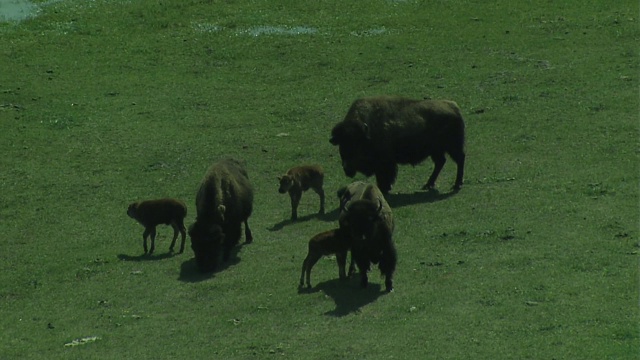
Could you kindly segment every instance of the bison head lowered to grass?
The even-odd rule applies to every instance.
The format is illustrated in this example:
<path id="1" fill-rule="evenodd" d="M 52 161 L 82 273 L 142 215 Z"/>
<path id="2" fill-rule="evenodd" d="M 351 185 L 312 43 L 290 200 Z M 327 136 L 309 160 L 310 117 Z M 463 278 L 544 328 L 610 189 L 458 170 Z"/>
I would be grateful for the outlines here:
<path id="1" fill-rule="evenodd" d="M 455 102 L 444 100 L 414 100 L 402 97 L 388 96 L 361 98 L 354 101 L 343 121 L 334 126 L 330 140 L 332 144 L 338 146 L 345 175 L 352 177 L 359 171 L 367 176 L 375 175 L 378 187 L 384 193 L 389 192 L 397 177 L 397 164 L 417 165 L 430 156 L 436 165 L 423 189 L 434 188 L 436 180 L 446 161 L 445 154 L 449 154 L 457 164 L 457 172 L 454 189 L 458 190 L 462 187 L 465 157 L 464 147 L 465 137 L 465 126 L 460 110 Z"/>
<path id="2" fill-rule="evenodd" d="M 392 236 L 394 228 L 394 223 L 391 209 L 378 188 L 374 185 L 367 184 L 363 182 L 355 182 L 350 185 L 342 192 L 341 201 L 341 211 L 339 219 L 340 228 L 347 236 L 351 244 L 351 254 L 357 265 L 360 273 L 362 287 L 366 287 L 368 283 L 368 273 L 371 263 L 377 264 L 381 272 L 385 277 L 385 285 L 388 292 L 393 291 L 393 275 L 395 271 L 397 260 L 397 254 Z"/>
<path id="3" fill-rule="evenodd" d="M 248 223 L 248 217 L 252 214 L 253 198 L 253 190 L 246 171 L 239 161 L 232 159 L 226 159 L 213 164 L 209 169 L 201 183 L 196 199 L 197 217 L 195 222 L 189 229 L 189 234 L 197 265 L 202 272 L 213 271 L 217 267 L 222 249 L 222 260 L 227 261 L 234 246 L 238 244 L 241 234 L 241 228 L 243 221 L 245 226 L 245 241 L 249 244 L 252 240 L 252 235 Z"/>

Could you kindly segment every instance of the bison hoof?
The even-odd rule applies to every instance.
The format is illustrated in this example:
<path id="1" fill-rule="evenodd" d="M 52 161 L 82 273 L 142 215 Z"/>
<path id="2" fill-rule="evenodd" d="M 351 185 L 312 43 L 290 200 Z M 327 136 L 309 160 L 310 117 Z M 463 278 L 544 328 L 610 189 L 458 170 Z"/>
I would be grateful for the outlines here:
<path id="1" fill-rule="evenodd" d="M 311 290 L 312 287 L 311 284 L 307 284 L 306 287 L 302 281 L 299 285 L 300 292 L 301 291 L 306 291 Z"/>
<path id="2" fill-rule="evenodd" d="M 393 287 L 393 283 L 392 280 L 386 280 L 385 282 L 386 292 L 389 293 L 393 292 L 394 291 Z"/>
<path id="3" fill-rule="evenodd" d="M 430 184 L 429 183 L 425 184 L 422 188 L 422 190 L 431 190 L 435 189 L 435 184 Z"/>

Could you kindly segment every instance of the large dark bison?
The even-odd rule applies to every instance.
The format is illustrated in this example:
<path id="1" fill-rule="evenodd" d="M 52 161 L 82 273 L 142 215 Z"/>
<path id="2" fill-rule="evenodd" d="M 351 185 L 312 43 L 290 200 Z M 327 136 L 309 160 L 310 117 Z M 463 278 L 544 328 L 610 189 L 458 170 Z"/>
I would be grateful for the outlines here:
<path id="1" fill-rule="evenodd" d="M 351 254 L 357 265 L 360 273 L 362 287 L 366 287 L 368 283 L 368 273 L 371 263 L 377 264 L 381 272 L 385 277 L 385 284 L 387 293 L 393 291 L 393 275 L 395 271 L 397 260 L 397 254 L 392 236 L 394 228 L 393 216 L 390 208 L 383 195 L 376 186 L 362 182 L 356 182 L 349 185 L 342 194 L 340 202 L 341 206 L 341 211 L 339 219 L 340 229 L 346 233 L 351 243 Z"/>
<path id="2" fill-rule="evenodd" d="M 215 270 L 219 261 L 220 249 L 223 249 L 222 260 L 227 261 L 234 246 L 238 244 L 241 234 L 241 225 L 244 221 L 246 243 L 250 243 L 253 239 L 248 223 L 248 217 L 252 214 L 253 198 L 253 190 L 246 171 L 239 161 L 232 159 L 224 159 L 212 165 L 209 169 L 201 183 L 196 199 L 197 217 L 195 222 L 189 229 L 189 234 L 197 265 L 200 270 L 204 272 Z"/>
<path id="3" fill-rule="evenodd" d="M 431 156 L 435 164 L 433 171 L 423 189 L 434 188 L 436 180 L 446 161 L 446 153 L 457 163 L 457 172 L 454 189 L 458 190 L 462 187 L 465 157 L 464 147 L 465 137 L 465 126 L 460 110 L 455 102 L 446 100 L 414 100 L 402 97 L 388 96 L 360 98 L 353 102 L 344 120 L 332 128 L 330 143 L 338 146 L 345 175 L 352 178 L 358 171 L 367 176 L 375 175 L 378 187 L 384 193 L 389 192 L 397 177 L 397 164 L 410 164 L 415 166 Z"/>

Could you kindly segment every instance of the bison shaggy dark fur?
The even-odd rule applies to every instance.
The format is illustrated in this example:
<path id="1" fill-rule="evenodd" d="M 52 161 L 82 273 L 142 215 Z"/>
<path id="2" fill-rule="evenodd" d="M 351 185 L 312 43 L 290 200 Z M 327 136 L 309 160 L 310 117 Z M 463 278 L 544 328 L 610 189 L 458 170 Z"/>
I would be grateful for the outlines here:
<path id="1" fill-rule="evenodd" d="M 243 221 L 245 228 L 245 241 L 249 244 L 252 240 L 252 235 L 248 223 L 248 219 L 252 212 L 253 200 L 253 189 L 246 171 L 239 161 L 232 159 L 224 159 L 214 164 L 210 167 L 202 181 L 196 197 L 197 218 L 195 222 L 189 229 L 189 234 L 197 265 L 201 271 L 206 272 L 215 270 L 219 261 L 221 249 L 222 249 L 222 261 L 228 261 L 231 250 L 238 244 L 241 236 Z"/>
<path id="2" fill-rule="evenodd" d="M 304 165 L 290 168 L 284 175 L 278 177 L 279 185 L 279 193 L 283 194 L 288 192 L 291 200 L 291 220 L 297 220 L 297 211 L 301 198 L 303 192 L 311 189 L 319 195 L 320 199 L 320 203 L 319 214 L 324 214 L 325 210 L 325 194 L 323 188 L 324 170 L 318 165 Z"/>
<path id="3" fill-rule="evenodd" d="M 173 251 L 177 237 L 179 232 L 182 236 L 180 249 L 180 253 L 183 253 L 185 245 L 186 230 L 184 224 L 184 219 L 187 214 L 187 208 L 183 201 L 171 198 L 141 201 L 132 203 L 128 206 L 127 215 L 136 220 L 146 228 L 143 234 L 143 245 L 144 253 L 152 254 L 155 249 L 156 226 L 162 224 L 171 225 L 174 231 L 174 235 L 170 247 L 170 251 Z M 147 238 L 151 235 L 151 247 L 149 251 L 147 245 Z"/>
<path id="4" fill-rule="evenodd" d="M 431 156 L 435 166 L 431 175 L 422 189 L 434 188 L 436 180 L 446 161 L 446 153 L 457 163 L 457 172 L 454 189 L 459 190 L 463 183 L 465 155 L 464 149 L 465 135 L 465 125 L 459 108 L 455 102 L 446 100 L 414 100 L 402 97 L 390 96 L 359 98 L 353 102 L 344 120 L 333 127 L 330 140 L 332 144 L 338 146 L 344 172 L 349 177 L 354 177 L 357 171 L 367 176 L 375 175 L 378 187 L 384 193 L 389 192 L 397 177 L 397 164 L 410 164 L 415 166 Z"/>
<path id="5" fill-rule="evenodd" d="M 393 291 L 393 277 L 397 262 L 397 254 L 394 242 L 392 238 L 394 227 L 393 215 L 389 206 L 381 192 L 375 185 L 371 185 L 361 182 L 355 182 L 347 187 L 341 198 L 341 211 L 339 219 L 340 228 L 348 235 L 351 243 L 351 254 L 357 265 L 360 273 L 362 287 L 366 287 L 368 283 L 368 272 L 372 263 L 377 264 L 381 272 L 385 277 L 385 284 L 387 293 Z"/>

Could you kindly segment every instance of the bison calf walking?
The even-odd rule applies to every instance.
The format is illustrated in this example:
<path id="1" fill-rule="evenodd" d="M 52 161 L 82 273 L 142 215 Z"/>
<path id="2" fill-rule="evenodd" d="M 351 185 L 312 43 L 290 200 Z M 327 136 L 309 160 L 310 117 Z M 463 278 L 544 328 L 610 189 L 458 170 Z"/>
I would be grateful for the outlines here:
<path id="1" fill-rule="evenodd" d="M 379 189 L 375 185 L 371 185 L 361 182 L 355 182 L 347 187 L 341 197 L 341 213 L 339 219 L 340 228 L 348 235 L 351 243 L 351 254 L 357 265 L 360 273 L 362 287 L 368 287 L 368 273 L 371 263 L 377 264 L 381 272 L 385 277 L 385 284 L 387 293 L 393 291 L 393 278 L 397 261 L 397 254 L 392 237 L 394 226 L 393 217 L 390 208 Z"/>
<path id="2" fill-rule="evenodd" d="M 203 272 L 216 270 L 219 259 L 222 248 L 222 260 L 227 261 L 234 246 L 238 244 L 241 234 L 241 227 L 244 222 L 246 243 L 252 242 L 252 234 L 248 224 L 248 219 L 252 212 L 253 200 L 253 190 L 246 171 L 239 161 L 232 159 L 226 159 L 213 164 L 209 169 L 202 181 L 196 197 L 197 217 L 195 223 L 190 227 L 189 232 L 192 247 L 198 268 Z"/>
<path id="3" fill-rule="evenodd" d="M 283 194 L 288 192 L 291 200 L 291 220 L 297 220 L 297 211 L 301 198 L 303 192 L 312 189 L 320 196 L 320 206 L 319 213 L 324 215 L 325 209 L 325 196 L 323 186 L 324 173 L 322 167 L 315 165 L 308 165 L 306 166 L 299 166 L 290 168 L 285 175 L 278 177 L 280 185 L 279 192 Z"/>
<path id="4" fill-rule="evenodd" d="M 455 102 L 446 100 L 414 100 L 402 97 L 381 96 L 358 99 L 354 101 L 342 122 L 337 123 L 332 130 L 330 142 L 338 146 L 345 175 L 352 178 L 358 171 L 367 176 L 375 175 L 378 187 L 384 193 L 389 192 L 397 177 L 397 164 L 410 164 L 415 166 L 431 156 L 435 166 L 423 189 L 434 188 L 436 180 L 446 161 L 445 154 L 449 154 L 457 164 L 457 171 L 454 189 L 459 190 L 463 183 L 465 156 L 464 148 L 465 136 L 465 126 L 460 110 Z"/>
<path id="5" fill-rule="evenodd" d="M 307 287 L 311 289 L 310 275 L 312 268 L 322 256 L 335 254 L 338 265 L 340 279 L 346 279 L 347 275 L 345 270 L 347 254 L 350 248 L 349 237 L 340 229 L 335 229 L 320 233 L 311 238 L 308 244 L 308 253 L 302 265 L 302 270 L 300 278 L 300 287 L 303 287 L 305 278 Z M 348 277 L 354 272 L 354 264 L 353 259 L 350 264 Z"/>
<path id="6" fill-rule="evenodd" d="M 156 226 L 160 224 L 171 225 L 174 231 L 174 234 L 169 251 L 173 251 L 179 232 L 182 237 L 180 249 L 179 253 L 183 253 L 185 244 L 186 232 L 184 224 L 184 219 L 187 214 L 187 207 L 182 201 L 169 198 L 166 199 L 150 200 L 131 203 L 128 208 L 127 212 L 128 216 L 136 220 L 146 228 L 143 234 L 143 243 L 144 253 L 152 254 L 155 249 Z M 147 238 L 151 234 L 151 247 L 149 252 L 147 246 Z"/>

